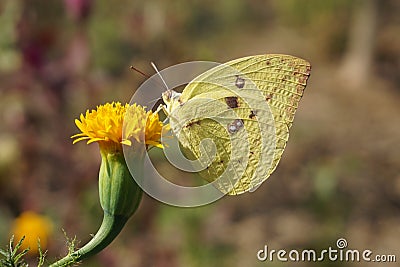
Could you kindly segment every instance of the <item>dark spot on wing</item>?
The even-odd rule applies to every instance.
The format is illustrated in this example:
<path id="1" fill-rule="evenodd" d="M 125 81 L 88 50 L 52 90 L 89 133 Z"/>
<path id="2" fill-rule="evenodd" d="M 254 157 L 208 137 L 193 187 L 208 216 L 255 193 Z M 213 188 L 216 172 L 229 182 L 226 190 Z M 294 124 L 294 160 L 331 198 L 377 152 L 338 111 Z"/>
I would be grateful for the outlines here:
<path id="1" fill-rule="evenodd" d="M 250 120 L 251 119 L 255 118 L 256 114 L 255 111 L 251 110 L 249 116 Z"/>
<path id="2" fill-rule="evenodd" d="M 308 65 L 306 67 L 306 73 L 304 74 L 309 75 L 310 75 L 311 71 L 311 67 L 312 66 Z"/>
<path id="3" fill-rule="evenodd" d="M 239 106 L 238 103 L 238 98 L 236 97 L 225 97 L 225 101 L 227 105 L 231 108 L 237 108 Z"/>
<path id="4" fill-rule="evenodd" d="M 296 85 L 296 90 L 297 94 L 302 95 L 304 90 L 304 86 L 299 84 L 300 85 Z"/>
<path id="5" fill-rule="evenodd" d="M 272 99 L 273 95 L 274 94 L 267 94 L 265 98 L 267 102 L 268 101 L 271 99 Z"/>
<path id="6" fill-rule="evenodd" d="M 245 79 L 242 78 L 238 75 L 236 75 L 236 77 L 235 86 L 240 89 L 242 89 L 244 87 L 245 83 Z"/>
<path id="7" fill-rule="evenodd" d="M 232 133 L 230 134 L 237 132 L 238 129 L 237 128 L 234 124 L 228 124 L 227 128 L 229 133 Z"/>
<path id="8" fill-rule="evenodd" d="M 235 119 L 233 122 L 227 125 L 227 129 L 230 134 L 232 134 L 238 132 L 244 125 L 243 120 L 241 119 Z"/>
<path id="9" fill-rule="evenodd" d="M 304 75 L 300 77 L 299 76 L 299 81 L 301 84 L 305 84 L 308 78 L 308 75 Z"/>
<path id="10" fill-rule="evenodd" d="M 243 120 L 241 119 L 236 119 L 234 122 L 235 125 L 239 128 L 241 128 L 244 124 Z"/>

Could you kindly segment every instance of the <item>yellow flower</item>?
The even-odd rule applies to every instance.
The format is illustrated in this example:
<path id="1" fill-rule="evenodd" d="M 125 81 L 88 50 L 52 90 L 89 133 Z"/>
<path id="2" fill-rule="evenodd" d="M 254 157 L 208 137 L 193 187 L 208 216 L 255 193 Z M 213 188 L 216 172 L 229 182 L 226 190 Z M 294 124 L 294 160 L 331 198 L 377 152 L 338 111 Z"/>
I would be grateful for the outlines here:
<path id="1" fill-rule="evenodd" d="M 23 249 L 30 248 L 29 253 L 34 254 L 38 254 L 38 238 L 40 241 L 40 245 L 43 252 L 46 248 L 48 239 L 51 234 L 52 230 L 52 225 L 50 221 L 46 217 L 31 211 L 25 211 L 20 216 L 15 219 L 13 227 L 12 234 L 14 234 L 17 243 L 24 235 L 25 239 L 21 247 Z"/>
<path id="2" fill-rule="evenodd" d="M 119 101 L 98 106 L 96 110 L 87 110 L 85 115 L 81 114 L 79 120 L 75 119 L 75 125 L 83 132 L 70 137 L 75 139 L 73 143 L 88 139 L 87 143 L 98 142 L 101 147 L 113 147 L 119 149 L 123 145 L 132 145 L 131 140 L 133 139 L 144 144 L 162 147 L 160 140 L 163 124 L 159 119 L 158 114 L 151 111 L 146 112 L 144 107 L 135 104 L 131 105 L 127 104 L 123 106 Z M 122 134 L 124 130 L 125 135 Z"/>
<path id="3" fill-rule="evenodd" d="M 71 137 L 76 138 L 73 143 L 87 139 L 87 143 L 98 142 L 100 147 L 101 161 L 99 173 L 99 201 L 104 212 L 102 223 L 98 231 L 90 241 L 78 250 L 49 266 L 65 266 L 71 263 L 76 262 L 99 252 L 111 243 L 120 232 L 128 220 L 136 211 L 141 201 L 143 191 L 132 176 L 143 178 L 144 155 L 148 145 L 162 147 L 160 141 L 163 124 L 159 119 L 158 114 L 151 111 L 146 112 L 145 108 L 135 104 L 131 105 L 112 102 L 98 106 L 96 110 L 86 111 L 85 117 L 82 113 L 80 119 L 76 119 L 75 124 L 82 132 Z M 122 150 L 122 145 L 132 146 L 134 153 L 131 153 L 134 170 L 129 169 Z M 135 146 L 139 143 L 144 145 Z"/>

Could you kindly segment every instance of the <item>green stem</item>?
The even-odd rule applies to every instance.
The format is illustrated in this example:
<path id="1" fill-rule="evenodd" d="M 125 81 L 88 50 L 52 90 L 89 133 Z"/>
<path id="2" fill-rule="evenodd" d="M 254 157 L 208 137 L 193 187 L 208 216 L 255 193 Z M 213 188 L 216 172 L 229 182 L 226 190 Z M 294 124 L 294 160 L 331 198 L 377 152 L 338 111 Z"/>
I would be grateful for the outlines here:
<path id="1" fill-rule="evenodd" d="M 84 246 L 78 250 L 70 254 L 56 262 L 50 265 L 50 267 L 60 267 L 69 266 L 93 255 L 98 253 L 110 244 L 120 232 L 124 226 L 128 219 L 121 216 L 115 216 L 105 213 L 104 214 L 103 221 L 96 235 Z"/>
<path id="2" fill-rule="evenodd" d="M 50 267 L 59 267 L 68 266 L 100 252 L 112 242 L 121 231 L 127 221 L 134 213 L 138 207 L 142 197 L 142 191 L 133 178 L 126 163 L 122 150 L 122 146 L 118 149 L 113 149 L 109 146 L 102 146 L 100 143 L 100 148 L 102 160 L 99 173 L 99 194 L 101 206 L 104 212 L 103 221 L 96 235 L 84 246 L 78 250 L 69 254 L 62 259 L 50 265 Z M 144 149 L 136 149 L 133 154 L 136 165 L 137 175 L 142 175 L 143 163 L 143 153 Z"/>

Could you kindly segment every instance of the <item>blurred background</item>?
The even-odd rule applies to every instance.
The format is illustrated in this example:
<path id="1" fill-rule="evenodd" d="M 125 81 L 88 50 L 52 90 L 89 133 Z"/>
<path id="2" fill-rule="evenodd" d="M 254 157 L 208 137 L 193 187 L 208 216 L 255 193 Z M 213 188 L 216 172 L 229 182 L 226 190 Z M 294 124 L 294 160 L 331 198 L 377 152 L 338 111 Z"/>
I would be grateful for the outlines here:
<path id="1" fill-rule="evenodd" d="M 46 219 L 48 262 L 67 253 L 63 228 L 70 237 L 76 236 L 82 246 L 98 228 L 102 218 L 98 199 L 97 180 L 100 158 L 97 145 L 72 144 L 70 136 L 78 132 L 73 120 L 88 109 L 110 101 L 128 102 L 145 77 L 128 69 L 131 64 L 146 73 L 154 74 L 149 62 L 154 61 L 160 69 L 185 61 L 204 60 L 223 62 L 243 56 L 270 53 L 292 54 L 309 60 L 313 67 L 309 83 L 299 107 L 286 150 L 276 171 L 256 192 L 234 197 L 226 197 L 208 206 L 188 209 L 167 206 L 145 195 L 139 209 L 116 240 L 98 256 L 84 262 L 82 266 L 155 266 L 159 267 L 192 266 L 293 266 L 293 262 L 259 262 L 255 254 L 266 245 L 271 249 L 326 249 L 330 246 L 334 248 L 337 238 L 346 238 L 350 249 L 370 249 L 375 254 L 395 254 L 400 261 L 400 4 L 398 0 L 324 0 L 269 0 L 127 1 L 85 0 L 42 1 L 5 0 L 0 2 L 0 246 L 5 248 L 17 219 L 28 210 Z M 357 266 L 361 263 L 324 261 L 317 266 Z M 395 263 L 383 263 L 378 266 L 399 266 Z M 33 263 L 37 256 L 32 253 L 30 257 Z M 309 266 L 303 262 L 296 266 Z"/>

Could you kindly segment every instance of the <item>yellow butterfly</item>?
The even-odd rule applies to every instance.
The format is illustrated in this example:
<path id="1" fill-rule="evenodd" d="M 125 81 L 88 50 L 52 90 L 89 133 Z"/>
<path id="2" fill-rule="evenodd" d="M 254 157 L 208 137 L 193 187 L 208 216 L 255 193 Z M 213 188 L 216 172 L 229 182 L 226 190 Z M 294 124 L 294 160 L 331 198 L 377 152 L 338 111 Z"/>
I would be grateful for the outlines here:
<path id="1" fill-rule="evenodd" d="M 185 154 L 191 159 L 196 159 L 201 167 L 199 173 L 206 181 L 213 182 L 218 189 L 224 193 L 231 195 L 235 195 L 254 190 L 266 180 L 276 168 L 280 160 L 289 136 L 289 130 L 291 126 L 300 100 L 303 94 L 311 69 L 310 63 L 302 59 L 288 55 L 266 54 L 239 58 L 213 68 L 200 75 L 189 83 L 180 94 L 172 90 L 168 90 L 161 95 L 166 106 L 164 108 L 170 120 L 170 126 L 183 148 Z"/>

